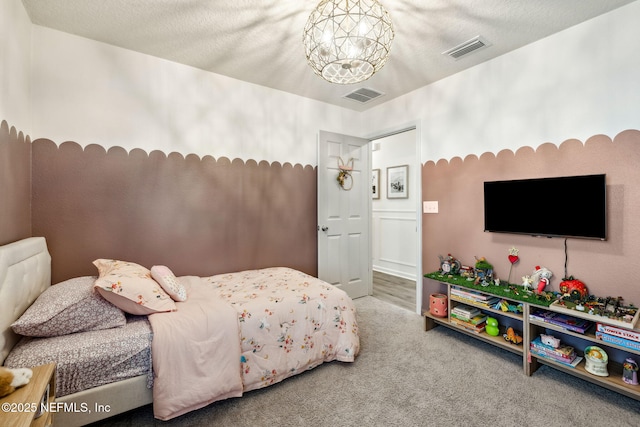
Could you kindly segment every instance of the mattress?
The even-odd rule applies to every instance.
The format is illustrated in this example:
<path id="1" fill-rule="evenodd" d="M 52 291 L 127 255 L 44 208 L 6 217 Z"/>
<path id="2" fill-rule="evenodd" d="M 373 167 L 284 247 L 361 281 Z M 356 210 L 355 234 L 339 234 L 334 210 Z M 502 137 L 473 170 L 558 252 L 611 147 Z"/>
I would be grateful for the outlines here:
<path id="1" fill-rule="evenodd" d="M 142 375 L 148 375 L 148 387 L 152 386 L 153 377 L 152 373 L 151 354 L 152 331 L 147 316 L 127 316 L 127 323 L 123 327 L 76 333 L 54 337 L 42 338 L 22 337 L 6 358 L 4 365 L 9 368 L 36 366 L 53 362 L 57 363 L 56 386 L 56 396 L 59 397 L 118 381 Z"/>

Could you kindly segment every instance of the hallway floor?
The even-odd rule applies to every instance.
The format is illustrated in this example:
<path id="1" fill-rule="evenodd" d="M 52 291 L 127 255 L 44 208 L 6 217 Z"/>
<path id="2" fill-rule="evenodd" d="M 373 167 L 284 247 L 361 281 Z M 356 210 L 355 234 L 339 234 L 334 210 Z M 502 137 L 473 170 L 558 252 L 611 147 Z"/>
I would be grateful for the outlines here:
<path id="1" fill-rule="evenodd" d="M 411 311 L 415 311 L 416 307 L 416 281 L 410 280 L 380 272 L 373 271 L 373 297 L 404 308 Z"/>

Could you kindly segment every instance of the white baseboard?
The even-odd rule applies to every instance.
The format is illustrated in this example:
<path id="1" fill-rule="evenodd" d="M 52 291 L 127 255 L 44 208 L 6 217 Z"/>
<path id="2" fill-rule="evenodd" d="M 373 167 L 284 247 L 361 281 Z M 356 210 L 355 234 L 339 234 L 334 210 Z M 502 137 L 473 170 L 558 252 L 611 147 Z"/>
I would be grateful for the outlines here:
<path id="1" fill-rule="evenodd" d="M 415 281 L 416 279 L 415 274 L 411 274 L 404 272 L 391 269 L 374 265 L 372 268 L 374 272 L 375 271 L 391 275 L 409 280 Z"/>

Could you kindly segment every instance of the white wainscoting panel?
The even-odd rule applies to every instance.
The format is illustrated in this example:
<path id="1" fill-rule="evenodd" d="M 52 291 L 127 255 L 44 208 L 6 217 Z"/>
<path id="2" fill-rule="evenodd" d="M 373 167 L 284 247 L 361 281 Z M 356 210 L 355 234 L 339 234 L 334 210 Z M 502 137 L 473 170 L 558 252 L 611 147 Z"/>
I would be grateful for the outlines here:
<path id="1" fill-rule="evenodd" d="M 373 270 L 401 277 L 412 280 L 416 280 L 415 273 L 417 264 L 416 257 L 417 233 L 416 212 L 412 210 L 373 209 L 372 214 L 372 220 Z"/>

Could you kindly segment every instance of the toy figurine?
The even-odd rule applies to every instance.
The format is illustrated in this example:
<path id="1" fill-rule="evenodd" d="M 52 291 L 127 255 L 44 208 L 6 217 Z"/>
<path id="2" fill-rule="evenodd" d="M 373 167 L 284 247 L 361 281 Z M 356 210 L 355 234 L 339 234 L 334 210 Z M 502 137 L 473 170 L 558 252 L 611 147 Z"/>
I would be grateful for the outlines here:
<path id="1" fill-rule="evenodd" d="M 440 272 L 447 275 L 451 274 L 456 275 L 459 273 L 461 267 L 461 263 L 454 257 L 449 253 L 446 258 L 440 255 L 439 254 L 440 264 Z"/>
<path id="2" fill-rule="evenodd" d="M 522 303 L 516 304 L 518 305 L 510 304 L 507 300 L 501 299 L 503 300 L 498 301 L 492 308 L 496 310 L 501 310 L 504 312 L 522 313 L 523 311 L 523 305 Z"/>
<path id="3" fill-rule="evenodd" d="M 518 345 L 522 344 L 522 340 L 523 341 L 522 337 L 518 335 L 512 327 L 507 328 L 507 333 L 503 335 L 503 338 L 507 341 Z"/>
<path id="4" fill-rule="evenodd" d="M 550 279 L 553 274 L 551 271 L 544 267 L 536 266 L 536 267 L 531 277 L 532 284 L 535 284 L 537 293 L 541 293 L 550 283 Z"/>
<path id="5" fill-rule="evenodd" d="M 532 285 L 532 281 L 531 276 L 526 275 L 522 277 L 522 286 L 524 290 L 525 291 L 529 291 L 530 288 L 531 290 Z"/>
<path id="6" fill-rule="evenodd" d="M 467 281 L 472 281 L 474 278 L 474 272 L 473 267 L 465 265 L 461 265 L 459 275 L 467 279 Z"/>
<path id="7" fill-rule="evenodd" d="M 485 330 L 488 335 L 494 336 L 498 336 L 499 334 L 499 327 L 497 319 L 492 317 L 487 317 L 486 322 Z"/>
<path id="8" fill-rule="evenodd" d="M 639 369 L 639 367 L 635 360 L 631 358 L 627 358 L 623 365 L 623 373 L 622 380 L 626 383 L 632 385 L 638 385 L 638 378 L 637 374 Z"/>
<path id="9" fill-rule="evenodd" d="M 485 257 L 477 258 L 476 256 L 475 272 L 476 276 L 474 284 L 479 284 L 483 286 L 487 286 L 491 284 L 493 280 L 493 265 L 488 262 Z"/>
<path id="10" fill-rule="evenodd" d="M 587 288 L 584 283 L 579 280 L 575 279 L 572 275 L 567 278 L 563 278 L 561 283 L 559 285 L 559 289 L 563 296 L 567 297 L 573 301 L 578 301 L 585 300 L 588 296 L 588 292 Z"/>

